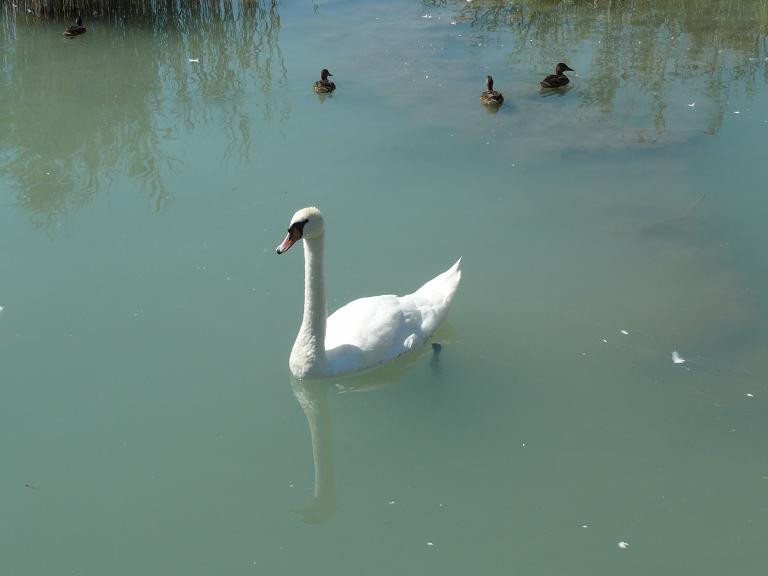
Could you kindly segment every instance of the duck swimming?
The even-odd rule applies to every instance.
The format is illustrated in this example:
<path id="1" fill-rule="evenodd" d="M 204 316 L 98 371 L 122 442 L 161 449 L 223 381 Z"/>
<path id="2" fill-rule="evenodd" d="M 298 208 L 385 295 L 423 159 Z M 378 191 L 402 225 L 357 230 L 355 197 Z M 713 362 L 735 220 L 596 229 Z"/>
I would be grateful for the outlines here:
<path id="1" fill-rule="evenodd" d="M 575 71 L 566 64 L 561 62 L 556 65 L 556 73 L 552 75 L 549 75 L 540 83 L 542 88 L 558 88 L 566 86 L 569 82 L 569 78 L 563 74 L 564 71 Z"/>
<path id="2" fill-rule="evenodd" d="M 481 93 L 480 99 L 482 104 L 493 106 L 500 106 L 504 100 L 503 96 L 500 92 L 493 89 L 494 82 L 492 76 L 488 75 L 486 79 L 486 84 L 487 90 Z"/>
<path id="3" fill-rule="evenodd" d="M 82 23 L 82 19 L 79 15 L 76 20 L 76 24 L 67 28 L 62 34 L 67 37 L 73 37 L 82 34 L 86 32 L 86 27 Z"/>
<path id="4" fill-rule="evenodd" d="M 333 76 L 328 70 L 324 68 L 321 72 L 321 79 L 315 82 L 313 88 L 315 93 L 332 93 L 336 88 L 336 84 L 328 80 L 328 76 Z"/>
<path id="5" fill-rule="evenodd" d="M 314 379 L 339 376 L 371 369 L 418 349 L 433 335 L 445 318 L 461 278 L 460 259 L 449 269 L 427 282 L 414 292 L 405 296 L 385 295 L 356 299 L 327 316 L 323 266 L 324 256 L 324 220 L 320 211 L 313 206 L 299 210 L 293 215 L 286 237 L 276 249 L 278 255 L 284 253 L 296 242 L 303 239 L 305 266 L 305 290 L 303 320 L 290 355 L 289 368 L 296 379 Z M 389 258 L 378 264 L 382 268 L 390 269 L 393 260 Z"/>

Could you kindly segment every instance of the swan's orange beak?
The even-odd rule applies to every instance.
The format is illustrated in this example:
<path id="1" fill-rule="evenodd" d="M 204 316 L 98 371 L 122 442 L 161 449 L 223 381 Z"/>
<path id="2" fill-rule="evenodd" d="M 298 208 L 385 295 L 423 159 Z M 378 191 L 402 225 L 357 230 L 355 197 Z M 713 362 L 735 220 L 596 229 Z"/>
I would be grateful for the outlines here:
<path id="1" fill-rule="evenodd" d="M 292 226 L 288 231 L 288 233 L 285 238 L 280 245 L 276 248 L 276 252 L 278 255 L 283 253 L 287 251 L 293 244 L 301 238 L 302 234 L 300 229 L 296 226 Z"/>

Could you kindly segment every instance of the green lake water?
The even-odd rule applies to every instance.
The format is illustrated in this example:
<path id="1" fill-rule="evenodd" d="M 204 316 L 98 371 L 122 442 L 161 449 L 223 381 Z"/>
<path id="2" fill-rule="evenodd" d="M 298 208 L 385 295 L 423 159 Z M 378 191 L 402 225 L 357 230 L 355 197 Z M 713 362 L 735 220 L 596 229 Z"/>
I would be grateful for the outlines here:
<path id="1" fill-rule="evenodd" d="M 41 18 L 0 5 L 0 575 L 404 574 L 675 575 L 761 574 L 768 563 L 768 239 L 765 152 L 768 141 L 768 4 L 762 0 L 393 2 L 205 2 L 201 10 L 88 16 L 86 34 L 67 40 L 61 34 L 69 19 Z M 463 256 L 463 282 L 438 338 L 444 348 L 436 360 L 428 350 L 371 376 L 316 383 L 293 383 L 286 363 L 301 317 L 303 274 L 302 248 L 274 255 L 294 210 L 315 204 L 325 212 L 329 310 L 360 296 L 409 292 Z M 572 66 L 570 90 L 544 95 L 537 84 L 561 60 Z M 486 75 L 492 74 L 506 104 L 494 114 L 478 103 Z M 338 89 L 324 100 L 311 91 L 322 67 L 330 68 Z"/>

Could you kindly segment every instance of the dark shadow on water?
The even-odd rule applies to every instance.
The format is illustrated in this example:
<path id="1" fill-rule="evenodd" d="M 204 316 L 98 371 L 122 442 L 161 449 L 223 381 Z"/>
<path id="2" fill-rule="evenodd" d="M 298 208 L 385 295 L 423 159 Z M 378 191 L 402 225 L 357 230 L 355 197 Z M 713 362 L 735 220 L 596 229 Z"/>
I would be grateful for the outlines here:
<path id="1" fill-rule="evenodd" d="M 437 379 L 442 380 L 442 362 L 440 361 L 440 357 L 442 350 L 442 344 L 436 342 L 432 342 L 432 351 L 430 359 L 430 368 L 433 373 Z"/>
<path id="2" fill-rule="evenodd" d="M 562 97 L 564 96 L 573 89 L 573 84 L 569 84 L 559 88 L 550 88 L 540 87 L 539 91 L 539 95 L 544 98 L 554 97 L 552 96 Z"/>

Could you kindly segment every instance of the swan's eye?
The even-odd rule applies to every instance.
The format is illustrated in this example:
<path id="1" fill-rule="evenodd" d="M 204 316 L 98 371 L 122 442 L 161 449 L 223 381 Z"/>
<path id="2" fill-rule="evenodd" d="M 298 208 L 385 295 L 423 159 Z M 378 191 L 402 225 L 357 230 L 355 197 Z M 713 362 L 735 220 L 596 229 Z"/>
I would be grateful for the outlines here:
<path id="1" fill-rule="evenodd" d="M 310 220 L 306 219 L 305 220 L 292 223 L 288 231 L 290 233 L 293 231 L 297 231 L 299 235 L 299 236 L 303 235 L 303 229 L 306 224 L 306 223 Z"/>

